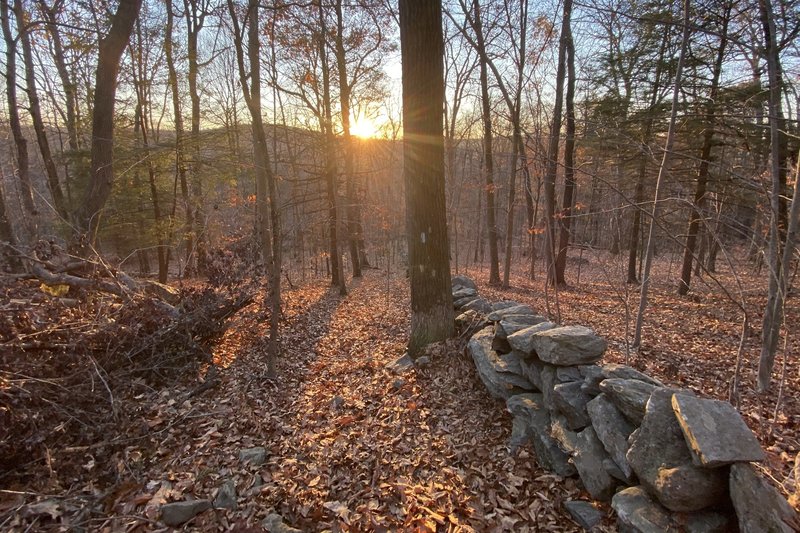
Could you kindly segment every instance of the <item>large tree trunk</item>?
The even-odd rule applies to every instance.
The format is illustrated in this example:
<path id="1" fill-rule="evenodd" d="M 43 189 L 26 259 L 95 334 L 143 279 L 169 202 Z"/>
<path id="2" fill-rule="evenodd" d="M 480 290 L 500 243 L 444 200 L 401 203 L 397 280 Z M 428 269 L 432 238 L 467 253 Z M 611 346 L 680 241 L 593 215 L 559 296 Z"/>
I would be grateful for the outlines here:
<path id="1" fill-rule="evenodd" d="M 672 157 L 681 87 L 683 65 L 687 51 L 690 33 L 689 22 L 689 0 L 684 0 L 683 7 L 683 31 L 679 58 L 676 68 L 669 125 L 666 138 L 663 158 L 659 169 L 653 205 L 650 215 L 649 235 L 645 252 L 643 272 L 641 282 L 640 300 L 635 329 L 635 334 L 632 346 L 637 349 L 641 344 L 642 330 L 645 311 L 647 307 L 651 268 L 656 244 L 655 239 L 656 226 L 660 208 L 660 196 L 664 180 Z"/>
<path id="2" fill-rule="evenodd" d="M 36 210 L 33 198 L 33 191 L 30 179 L 29 164 L 29 157 L 26 139 L 22 132 L 17 96 L 16 63 L 16 53 L 17 41 L 11 32 L 9 8 L 7 0 L 0 0 L 0 16 L 6 52 L 6 92 L 8 107 L 9 124 L 16 148 L 17 162 L 17 170 L 23 203 L 26 212 L 30 215 L 36 215 Z M 24 21 L 17 16 L 16 24 L 20 34 L 24 32 Z"/>
<path id="3" fill-rule="evenodd" d="M 575 83 L 574 46 L 570 27 L 568 35 L 567 50 L 567 71 L 566 110 L 566 134 L 564 154 L 564 184 L 558 248 L 555 266 L 555 282 L 560 285 L 566 284 L 565 273 L 568 247 L 571 235 L 572 217 L 572 212 L 576 199 L 576 190 L 577 186 L 574 169 L 575 133 L 575 118 L 574 103 Z"/>
<path id="4" fill-rule="evenodd" d="M 111 193 L 114 178 L 113 163 L 114 129 L 114 113 L 118 71 L 122 54 L 128 42 L 141 6 L 141 0 L 121 0 L 112 20 L 111 27 L 107 36 L 100 40 L 98 62 L 96 74 L 92 129 L 90 177 L 89 185 L 75 218 L 78 239 L 86 239 L 85 243 L 94 244 L 96 239 L 102 211 Z"/>
<path id="5" fill-rule="evenodd" d="M 454 326 L 447 231 L 444 165 L 443 119 L 444 84 L 442 18 L 441 3 L 424 0 L 399 0 L 402 65 L 404 147 L 404 173 L 412 316 L 408 352 L 413 359 L 424 345 L 445 339 L 453 334 Z"/>
<path id="6" fill-rule="evenodd" d="M 563 14 L 557 66 L 554 110 L 552 120 L 547 157 L 547 167 L 544 182 L 545 219 L 545 254 L 547 273 L 547 283 L 551 285 L 557 284 L 555 265 L 556 258 L 555 205 L 555 185 L 557 173 L 559 153 L 559 144 L 562 120 L 562 113 L 564 89 L 564 82 L 566 74 L 566 58 L 571 31 L 571 22 L 572 0 L 565 0 L 563 8 Z"/>
<path id="7" fill-rule="evenodd" d="M 719 91 L 719 81 L 722 70 L 727 44 L 727 32 L 730 13 L 732 4 L 728 3 L 723 14 L 722 25 L 720 32 L 720 40 L 712 73 L 712 79 L 707 106 L 698 174 L 693 204 L 690 214 L 681 272 L 681 278 L 678 285 L 678 295 L 686 295 L 690 288 L 692 268 L 700 225 L 702 220 L 710 168 L 710 160 L 715 132 L 717 98 Z"/>

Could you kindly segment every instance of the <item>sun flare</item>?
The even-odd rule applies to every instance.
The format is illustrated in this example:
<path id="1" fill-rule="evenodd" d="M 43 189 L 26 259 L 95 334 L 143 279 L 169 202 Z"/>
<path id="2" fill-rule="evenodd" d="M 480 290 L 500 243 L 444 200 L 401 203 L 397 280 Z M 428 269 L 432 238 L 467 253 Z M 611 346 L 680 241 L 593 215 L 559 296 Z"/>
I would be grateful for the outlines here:
<path id="1" fill-rule="evenodd" d="M 351 134 L 363 138 L 372 138 L 379 135 L 379 128 L 372 119 L 365 117 L 359 117 L 351 122 L 350 128 Z"/>

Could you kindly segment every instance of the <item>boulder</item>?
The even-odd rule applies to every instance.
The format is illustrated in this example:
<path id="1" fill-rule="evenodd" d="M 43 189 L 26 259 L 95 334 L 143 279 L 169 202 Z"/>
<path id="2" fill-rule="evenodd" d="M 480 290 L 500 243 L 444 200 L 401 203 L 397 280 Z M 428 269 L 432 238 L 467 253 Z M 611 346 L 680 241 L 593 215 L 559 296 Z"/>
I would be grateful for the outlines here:
<path id="1" fill-rule="evenodd" d="M 242 463 L 249 464 L 256 466 L 263 464 L 266 459 L 266 449 L 263 447 L 254 447 L 252 448 L 242 449 L 239 453 L 239 459 Z"/>
<path id="2" fill-rule="evenodd" d="M 584 380 L 583 389 L 585 393 L 596 396 L 601 393 L 600 384 L 605 378 L 602 373 L 601 367 L 594 365 L 583 365 L 577 368 L 579 368 Z"/>
<path id="3" fill-rule="evenodd" d="M 694 396 L 675 394 L 672 399 L 672 406 L 682 430 L 687 444 L 692 452 L 695 464 L 707 467 L 714 467 L 739 462 L 762 461 L 765 457 L 758 441 L 752 432 L 747 426 L 738 411 L 728 402 L 698 398 Z"/>
<path id="4" fill-rule="evenodd" d="M 612 499 L 611 505 L 616 513 L 620 531 L 635 533 L 663 533 L 677 530 L 671 520 L 669 512 L 651 498 L 643 487 L 638 486 L 627 488 L 616 493 Z"/>
<path id="5" fill-rule="evenodd" d="M 192 500 L 168 503 L 161 506 L 161 519 L 167 526 L 176 527 L 190 520 L 199 514 L 211 508 L 213 504 L 208 500 L 203 499 L 199 500 Z"/>
<path id="6" fill-rule="evenodd" d="M 406 353 L 397 359 L 386 364 L 385 367 L 392 372 L 400 374 L 413 367 L 414 363 L 413 359 Z"/>
<path id="7" fill-rule="evenodd" d="M 551 427 L 550 434 L 556 441 L 564 452 L 571 455 L 577 451 L 578 447 L 578 435 L 576 431 L 571 430 L 564 416 L 558 413 L 551 413 Z"/>
<path id="8" fill-rule="evenodd" d="M 587 410 L 587 404 L 592 398 L 581 390 L 582 382 L 578 381 L 572 381 L 565 383 L 559 383 L 554 386 L 552 394 L 552 402 L 556 410 L 562 414 L 567 420 L 570 429 L 575 430 L 581 429 L 589 425 L 590 419 Z"/>
<path id="9" fill-rule="evenodd" d="M 601 367 L 601 372 L 604 378 L 609 379 L 617 378 L 620 379 L 632 379 L 649 383 L 655 386 L 661 387 L 665 386 L 661 382 L 629 366 L 613 363 L 607 363 Z"/>
<path id="10" fill-rule="evenodd" d="M 599 439 L 615 464 L 621 472 L 625 480 L 630 479 L 632 475 L 632 470 L 626 458 L 628 447 L 628 439 L 635 428 L 603 393 L 587 403 L 588 415 Z"/>
<path id="11" fill-rule="evenodd" d="M 648 402 L 641 427 L 633 432 L 629 439 L 629 449 L 625 457 L 642 484 L 650 492 L 667 508 L 679 512 L 693 512 L 723 502 L 727 492 L 727 479 L 725 469 L 706 469 L 695 466 L 671 404 L 672 396 L 677 392 L 689 392 L 684 390 L 665 388 L 656 388 L 652 393 Z"/>
<path id="12" fill-rule="evenodd" d="M 572 459 L 585 488 L 594 500 L 609 501 L 618 482 L 608 474 L 602 462 L 609 457 L 602 444 L 599 440 L 593 427 L 589 426 L 577 434 L 577 448 Z"/>
<path id="13" fill-rule="evenodd" d="M 604 513 L 597 509 L 591 502 L 574 500 L 564 502 L 564 506 L 574 521 L 587 531 L 591 531 L 594 527 L 602 521 Z"/>
<path id="14" fill-rule="evenodd" d="M 215 508 L 236 509 L 237 505 L 237 498 L 235 481 L 228 479 L 219 488 L 213 502 L 213 507 Z"/>
<path id="15" fill-rule="evenodd" d="M 507 337 L 509 343 L 512 348 L 524 354 L 530 358 L 536 355 L 533 343 L 533 340 L 538 333 L 543 332 L 557 327 L 553 322 L 545 321 L 525 328 L 515 332 Z"/>
<path id="16" fill-rule="evenodd" d="M 500 360 L 498 354 L 491 349 L 491 345 L 493 334 L 493 327 L 487 327 L 475 334 L 468 343 L 467 348 L 475 364 L 479 376 L 491 395 L 499 399 L 506 399 L 513 395 L 533 388 L 527 379 L 514 373 L 508 372 L 508 363 Z"/>
<path id="17" fill-rule="evenodd" d="M 491 312 L 491 304 L 485 299 L 480 297 L 475 299 L 460 307 L 464 311 L 473 310 L 485 315 Z"/>
<path id="18" fill-rule="evenodd" d="M 800 521 L 796 512 L 788 503 L 778 491 L 756 472 L 752 465 L 745 463 L 737 463 L 730 466 L 730 493 L 741 533 L 769 532 L 774 533 L 788 533 L 792 531 L 800 531 Z"/>
<path id="19" fill-rule="evenodd" d="M 550 414 L 543 404 L 541 394 L 519 394 L 507 399 L 507 409 L 515 417 L 527 422 L 527 429 L 526 433 L 533 446 L 539 465 L 548 470 L 553 472 L 562 477 L 567 477 L 575 474 L 575 468 L 570 464 L 568 455 L 563 452 L 556 442 L 550 435 Z M 518 429 L 518 433 L 522 430 Z"/>
<path id="20" fill-rule="evenodd" d="M 510 300 L 503 300 L 492 303 L 492 310 L 495 311 L 512 307 L 516 307 L 522 305 L 521 303 L 516 301 Z"/>
<path id="21" fill-rule="evenodd" d="M 463 288 L 469 288 L 477 291 L 477 286 L 474 281 L 470 278 L 466 276 L 462 275 L 458 275 L 451 278 L 451 285 L 455 291 L 456 287 Z"/>
<path id="22" fill-rule="evenodd" d="M 458 315 L 455 319 L 456 327 L 458 332 L 466 337 L 470 337 L 473 333 L 482 329 L 488 324 L 483 314 L 473 310 L 469 310 Z"/>
<path id="23" fill-rule="evenodd" d="M 477 290 L 470 288 L 459 287 L 459 288 L 453 290 L 452 297 L 454 301 L 464 298 L 469 297 L 474 297 L 478 296 Z"/>
<path id="24" fill-rule="evenodd" d="M 645 411 L 646 405 L 651 394 L 656 387 L 652 384 L 637 380 L 613 378 L 603 380 L 600 384 L 600 388 L 621 412 L 632 422 L 636 425 L 641 424 Z"/>
<path id="25" fill-rule="evenodd" d="M 606 340 L 596 335 L 594 331 L 589 328 L 581 326 L 563 326 L 539 332 L 531 337 L 532 349 L 542 361 L 561 366 L 572 366 L 588 364 L 600 360 L 607 347 Z"/>
<path id="26" fill-rule="evenodd" d="M 453 301 L 453 306 L 455 310 L 462 310 L 468 304 L 481 298 L 478 296 L 466 296 Z"/>
<path id="27" fill-rule="evenodd" d="M 530 306 L 521 304 L 511 307 L 506 307 L 498 310 L 490 311 L 487 316 L 488 321 L 498 322 L 507 316 L 516 315 L 520 315 L 533 316 L 537 314 L 534 311 Z"/>

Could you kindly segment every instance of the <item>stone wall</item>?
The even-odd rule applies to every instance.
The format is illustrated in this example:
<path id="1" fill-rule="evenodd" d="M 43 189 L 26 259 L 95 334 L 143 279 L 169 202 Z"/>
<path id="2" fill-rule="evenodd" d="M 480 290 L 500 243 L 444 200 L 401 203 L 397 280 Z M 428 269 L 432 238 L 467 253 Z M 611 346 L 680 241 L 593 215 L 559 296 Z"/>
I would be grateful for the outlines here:
<path id="1" fill-rule="evenodd" d="M 608 343 L 587 326 L 557 326 L 527 306 L 511 301 L 489 302 L 479 296 L 475 282 L 461 275 L 452 279 L 457 328 L 470 337 L 467 349 L 488 392 L 505 403 L 513 418 L 511 449 L 530 443 L 540 466 L 562 477 L 578 476 L 592 499 L 611 502 L 621 531 L 651 533 L 666 531 L 709 532 L 739 531 L 743 533 L 788 532 L 800 529 L 800 520 L 782 495 L 761 477 L 751 463 L 765 459 L 759 443 L 734 407 L 726 402 L 698 397 L 690 390 L 671 387 L 626 365 L 600 363 Z M 604 516 L 589 502 L 565 502 L 566 510 L 588 531 Z"/>

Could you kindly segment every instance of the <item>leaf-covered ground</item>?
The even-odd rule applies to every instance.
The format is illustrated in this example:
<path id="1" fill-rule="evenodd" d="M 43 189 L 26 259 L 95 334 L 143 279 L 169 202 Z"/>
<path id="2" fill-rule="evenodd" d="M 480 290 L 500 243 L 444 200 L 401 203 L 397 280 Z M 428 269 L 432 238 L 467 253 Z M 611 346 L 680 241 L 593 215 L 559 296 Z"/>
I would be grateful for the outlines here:
<path id="1" fill-rule="evenodd" d="M 276 512 L 290 525 L 305 531 L 580 531 L 562 509 L 564 499 L 587 498 L 575 480 L 564 480 L 539 469 L 529 449 L 512 456 L 507 446 L 512 421 L 501 403 L 488 397 L 463 349 L 463 338 L 430 348 L 431 365 L 396 374 L 385 367 L 403 354 L 409 318 L 406 280 L 371 271 L 342 299 L 321 280 L 285 292 L 279 379 L 266 379 L 266 315 L 257 302 L 236 314 L 212 347 L 220 384 L 193 396 L 204 373 L 190 373 L 172 387 L 138 388 L 135 396 L 117 398 L 117 408 L 126 412 L 118 427 L 103 426 L 103 435 L 72 444 L 74 435 L 65 435 L 63 444 L 43 438 L 44 455 L 12 472 L 0 472 L 0 528 L 14 531 L 75 529 L 139 531 L 160 529 L 159 512 L 162 503 L 212 497 L 227 479 L 236 484 L 238 503 L 236 510 L 213 509 L 200 514 L 185 526 L 188 530 L 261 531 L 263 518 Z M 741 311 L 715 287 L 698 282 L 691 297 L 678 298 L 669 283 L 654 283 L 641 354 L 625 353 L 626 307 L 635 314 L 635 289 L 610 282 L 621 277 L 614 264 L 595 260 L 583 266 L 581 282 L 576 279 L 577 263 L 570 264 L 572 286 L 555 294 L 522 276 L 513 278 L 511 290 L 487 287 L 486 271 L 469 270 L 479 282 L 481 294 L 493 300 L 514 299 L 561 316 L 561 322 L 590 325 L 610 340 L 607 361 L 625 361 L 670 383 L 691 387 L 704 395 L 726 398 L 735 360 L 741 321 Z M 776 417 L 777 386 L 765 397 L 751 393 L 758 348 L 758 316 L 753 314 L 743 362 L 742 412 L 770 455 L 764 471 L 789 494 L 795 487 L 789 471 L 798 450 L 798 385 L 797 340 L 790 338 L 782 403 Z M 743 283 L 745 301 L 751 311 L 763 303 L 763 281 L 754 274 Z M 266 447 L 266 463 L 256 466 L 241 464 L 239 450 L 257 446 Z M 792 297 L 787 324 L 796 324 L 798 309 Z M 670 265 L 660 263 L 657 276 L 668 280 Z M 607 517 L 604 530 L 614 531 L 613 518 Z M 721 274 L 728 285 L 734 284 L 729 274 Z"/>

